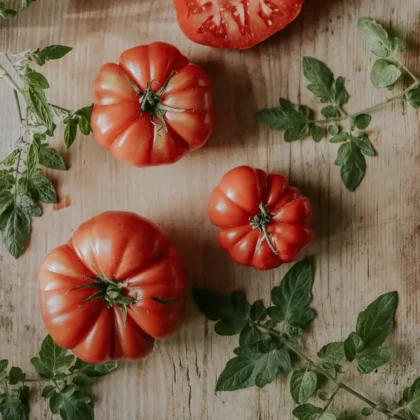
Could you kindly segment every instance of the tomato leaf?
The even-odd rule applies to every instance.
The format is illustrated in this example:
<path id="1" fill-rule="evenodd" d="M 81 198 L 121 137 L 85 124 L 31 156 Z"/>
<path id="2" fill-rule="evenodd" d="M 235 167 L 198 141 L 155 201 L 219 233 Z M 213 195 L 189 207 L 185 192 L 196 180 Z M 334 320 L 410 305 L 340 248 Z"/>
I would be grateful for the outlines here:
<path id="1" fill-rule="evenodd" d="M 416 109 L 419 109 L 420 107 L 420 89 L 413 89 L 407 93 L 407 98 L 411 105 L 412 106 Z"/>
<path id="2" fill-rule="evenodd" d="M 297 419 L 302 420 L 336 420 L 336 415 L 329 413 L 322 413 L 323 411 L 322 409 L 311 404 L 307 403 L 297 407 L 293 410 L 293 414 Z"/>
<path id="3" fill-rule="evenodd" d="M 359 131 L 352 131 L 350 134 L 352 144 L 356 146 L 360 150 L 363 155 L 371 157 L 376 155 L 376 152 L 367 134 L 363 132 Z"/>
<path id="4" fill-rule="evenodd" d="M 360 130 L 362 130 L 366 129 L 370 125 L 372 118 L 369 114 L 359 114 L 353 119 L 353 123 L 356 128 Z"/>
<path id="5" fill-rule="evenodd" d="M 349 362 L 351 362 L 355 359 L 362 349 L 363 349 L 364 345 L 363 341 L 357 333 L 352 332 L 346 340 L 345 339 L 344 346 L 344 350 L 346 358 Z"/>
<path id="6" fill-rule="evenodd" d="M 59 414 L 65 420 L 94 420 L 94 412 L 92 407 L 90 398 L 71 388 L 65 387 L 62 392 L 53 394 L 50 400 L 50 408 L 53 414 Z"/>
<path id="7" fill-rule="evenodd" d="M 15 17 L 18 13 L 14 10 L 7 7 L 5 3 L 1 2 L 0 3 L 0 18 L 3 19 L 7 19 Z"/>
<path id="8" fill-rule="evenodd" d="M 376 369 L 390 361 L 394 356 L 394 352 L 389 348 L 380 346 L 376 348 L 368 348 L 364 350 L 357 356 L 358 366 L 358 370 L 360 373 L 367 374 L 372 372 L 376 370 Z"/>
<path id="9" fill-rule="evenodd" d="M 50 86 L 46 78 L 41 73 L 37 72 L 29 67 L 30 66 L 25 66 L 24 71 L 24 80 L 28 85 L 41 88 L 42 89 L 48 89 Z"/>
<path id="10" fill-rule="evenodd" d="M 65 163 L 60 153 L 55 149 L 47 144 L 42 144 L 39 154 L 39 163 L 44 166 L 48 168 L 53 169 L 65 171 L 67 170 Z"/>
<path id="11" fill-rule="evenodd" d="M 398 305 L 398 296 L 397 292 L 390 292 L 382 295 L 369 305 L 364 311 L 359 314 L 357 322 L 356 331 L 364 343 L 365 348 L 381 346 L 392 330 L 394 326 L 394 318 L 396 309 Z"/>
<path id="12" fill-rule="evenodd" d="M 406 388 L 403 393 L 402 401 L 403 401 L 405 407 L 409 410 L 411 414 L 415 415 L 420 415 L 420 378 L 417 378 L 410 387 Z"/>
<path id="13" fill-rule="evenodd" d="M 327 367 L 327 368 L 331 368 L 335 366 L 340 364 L 343 360 L 345 356 L 344 351 L 344 342 L 332 342 L 322 347 L 318 353 L 318 357 L 323 361 L 323 365 Z"/>
<path id="14" fill-rule="evenodd" d="M 260 321 L 264 320 L 267 316 L 267 310 L 262 301 L 255 301 L 253 305 L 251 307 L 250 314 L 250 318 L 254 321 Z"/>
<path id="15" fill-rule="evenodd" d="M 73 371 L 81 371 L 90 378 L 97 377 L 101 377 L 106 375 L 112 372 L 118 367 L 118 363 L 114 361 L 110 361 L 102 364 L 90 364 L 83 361 L 77 358 L 74 367 Z"/>
<path id="16" fill-rule="evenodd" d="M 78 117 L 78 122 L 80 131 L 85 135 L 89 135 L 92 131 L 91 122 L 91 116 L 93 109 L 93 105 L 90 106 L 86 107 L 85 107 L 78 110 L 73 114 L 77 117 Z"/>
<path id="17" fill-rule="evenodd" d="M 2 235 L 5 246 L 9 253 L 17 259 L 22 254 L 30 234 L 31 224 L 31 219 L 21 208 L 12 204 L 2 213 L 2 222 L 0 227 L 2 231 Z"/>
<path id="18" fill-rule="evenodd" d="M 397 66 L 385 59 L 378 59 L 375 63 L 372 69 L 371 76 L 371 81 L 373 85 L 377 88 L 388 88 L 394 85 L 402 75 L 401 70 Z"/>
<path id="19" fill-rule="evenodd" d="M 57 203 L 57 196 L 54 188 L 50 180 L 49 180 L 41 174 L 38 169 L 34 174 L 26 179 L 28 186 L 28 190 L 31 196 L 35 202 L 40 201 L 47 203 Z"/>
<path id="20" fill-rule="evenodd" d="M 311 57 L 303 57 L 303 69 L 304 75 L 309 82 L 312 82 L 307 87 L 314 95 L 318 97 L 321 103 L 335 103 L 334 82 L 334 76 L 330 69 L 321 61 Z"/>
<path id="21" fill-rule="evenodd" d="M 26 214 L 29 216 L 39 217 L 42 216 L 42 209 L 34 202 L 32 198 L 20 190 L 17 193 L 16 203 L 19 208 Z"/>
<path id="22" fill-rule="evenodd" d="M 71 118 L 67 121 L 65 132 L 65 145 L 66 145 L 68 149 L 74 142 L 76 138 L 77 132 L 78 120 Z"/>
<path id="23" fill-rule="evenodd" d="M 79 373 L 78 375 L 73 378 L 73 383 L 79 386 L 83 387 L 87 387 L 91 385 L 92 384 L 92 380 L 91 379 L 87 374 L 83 373 Z"/>
<path id="24" fill-rule="evenodd" d="M 22 0 L 22 10 L 23 10 L 29 7 L 33 2 L 38 1 L 36 0 Z"/>
<path id="25" fill-rule="evenodd" d="M 316 374 L 314 372 L 308 371 L 299 370 L 294 372 L 291 378 L 290 385 L 290 392 L 294 401 L 298 404 L 303 404 L 307 402 L 312 395 L 316 392 L 318 379 Z"/>
<path id="26" fill-rule="evenodd" d="M 243 292 L 239 291 L 233 292 L 231 297 L 215 293 L 202 289 L 194 289 L 193 294 L 194 300 L 200 311 L 204 313 L 210 320 L 217 321 L 214 328 L 216 333 L 220 335 L 234 335 L 240 333 L 247 324 L 250 317 L 250 312 L 251 308 Z"/>
<path id="27" fill-rule="evenodd" d="M 24 96 L 29 108 L 30 108 L 39 121 L 44 124 L 48 131 L 53 131 L 53 118 L 52 111 L 48 103 L 44 90 L 38 86 L 31 85 L 25 82 L 23 93 Z"/>
<path id="28" fill-rule="evenodd" d="M 9 382 L 11 385 L 15 385 L 24 380 L 26 376 L 27 375 L 23 373 L 21 368 L 17 367 L 12 367 L 9 372 Z"/>
<path id="29" fill-rule="evenodd" d="M 50 45 L 41 50 L 39 49 L 29 55 L 28 59 L 33 61 L 40 66 L 43 66 L 47 61 L 59 59 L 63 57 L 73 49 L 71 47 L 59 45 Z"/>
<path id="30" fill-rule="evenodd" d="M 16 396 L 8 394 L 2 394 L 0 397 L 0 411 L 3 420 L 29 420 L 29 410 L 27 406 Z"/>

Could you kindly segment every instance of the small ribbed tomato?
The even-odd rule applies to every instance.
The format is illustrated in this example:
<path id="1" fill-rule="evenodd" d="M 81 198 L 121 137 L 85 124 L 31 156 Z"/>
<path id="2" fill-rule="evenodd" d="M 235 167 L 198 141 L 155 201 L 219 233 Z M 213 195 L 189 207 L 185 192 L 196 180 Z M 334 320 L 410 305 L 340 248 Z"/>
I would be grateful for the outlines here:
<path id="1" fill-rule="evenodd" d="M 127 50 L 120 55 L 120 64 L 110 63 L 106 64 L 101 68 L 94 84 L 95 103 L 92 114 L 91 121 L 94 137 L 99 144 L 112 152 L 116 158 L 136 166 L 148 166 L 172 163 L 177 161 L 188 153 L 201 147 L 206 143 L 214 128 L 213 94 L 210 79 L 201 68 L 191 63 L 173 46 L 165 43 L 158 42 L 148 45 L 139 46 Z"/>
<path id="2" fill-rule="evenodd" d="M 39 273 L 39 287 L 41 314 L 50 335 L 60 347 L 70 349 L 82 360 L 92 363 L 102 363 L 109 360 L 142 358 L 151 352 L 156 338 L 164 338 L 173 332 L 180 323 L 186 298 L 187 284 L 183 265 L 161 228 L 134 213 L 111 211 L 99 215 L 80 225 L 68 243 L 53 250 L 45 259 Z"/>
<path id="3" fill-rule="evenodd" d="M 314 232 L 311 227 L 312 219 L 312 207 L 309 199 L 301 194 L 297 188 L 289 186 L 287 179 L 282 174 L 267 174 L 262 170 L 252 168 L 248 166 L 240 166 L 230 171 L 224 175 L 219 185 L 211 194 L 208 211 L 212 223 L 220 228 L 218 236 L 220 245 L 227 250 L 231 258 L 240 264 L 263 270 L 275 268 L 285 262 L 290 262 L 296 260 L 302 251 L 314 238 Z"/>
<path id="4" fill-rule="evenodd" d="M 244 49 L 249 48 L 261 42 L 278 31 L 284 28 L 298 16 L 305 0 L 174 0 L 178 21 L 183 32 L 192 40 L 198 43 L 219 48 Z"/>

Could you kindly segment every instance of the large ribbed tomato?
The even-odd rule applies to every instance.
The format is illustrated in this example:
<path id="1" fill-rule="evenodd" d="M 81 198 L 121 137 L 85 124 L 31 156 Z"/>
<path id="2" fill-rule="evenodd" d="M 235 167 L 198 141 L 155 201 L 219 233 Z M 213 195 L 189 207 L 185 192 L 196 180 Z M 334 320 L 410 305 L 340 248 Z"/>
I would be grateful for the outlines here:
<path id="1" fill-rule="evenodd" d="M 187 283 L 182 263 L 162 230 L 148 220 L 133 213 L 111 211 L 100 214 L 81 225 L 68 243 L 53 250 L 46 258 L 41 267 L 39 275 L 39 285 L 41 313 L 45 324 L 54 341 L 61 347 L 70 349 L 82 360 L 92 363 L 101 363 L 107 360 L 142 358 L 152 351 L 155 338 L 164 338 L 173 332 L 180 322 L 185 302 Z"/>
<path id="2" fill-rule="evenodd" d="M 285 262 L 290 262 L 296 260 L 302 251 L 314 238 L 314 232 L 311 227 L 312 219 L 312 207 L 309 199 L 301 194 L 297 188 L 290 187 L 287 180 L 283 175 L 275 174 L 267 174 L 262 170 L 244 166 L 240 166 L 230 171 L 224 175 L 219 185 L 211 194 L 209 205 L 209 215 L 212 223 L 219 227 L 219 244 L 228 251 L 231 258 L 240 264 L 263 270 L 274 268 Z"/>
<path id="3" fill-rule="evenodd" d="M 179 24 L 184 33 L 192 40 L 198 43 L 214 47 L 223 48 L 245 49 L 254 46 L 285 27 L 295 19 L 300 13 L 304 0 L 174 0 Z"/>
<path id="4" fill-rule="evenodd" d="M 176 162 L 190 151 L 197 149 L 205 144 L 214 128 L 213 94 L 210 80 L 203 70 L 190 62 L 173 46 L 165 43 L 158 42 L 148 45 L 138 46 L 122 53 L 119 64 L 111 63 L 106 64 L 101 68 L 94 85 L 95 102 L 91 120 L 94 137 L 99 144 L 111 151 L 116 158 L 136 166 L 144 166 L 166 164 Z"/>

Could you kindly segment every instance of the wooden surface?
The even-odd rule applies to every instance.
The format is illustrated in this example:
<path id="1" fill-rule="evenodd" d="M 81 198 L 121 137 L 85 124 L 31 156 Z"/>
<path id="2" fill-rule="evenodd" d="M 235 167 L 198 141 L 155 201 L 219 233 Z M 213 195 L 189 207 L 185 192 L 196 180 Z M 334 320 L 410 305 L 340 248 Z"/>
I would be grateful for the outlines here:
<path id="1" fill-rule="evenodd" d="M 223 291 L 244 288 L 251 299 L 261 298 L 268 302 L 270 288 L 279 282 L 288 267 L 262 273 L 235 265 L 219 247 L 206 211 L 209 194 L 226 171 L 242 163 L 285 174 L 313 200 L 317 238 L 307 253 L 316 255 L 316 280 L 313 306 L 318 315 L 305 343 L 313 351 L 329 341 L 344 339 L 354 326 L 358 311 L 384 291 L 399 290 L 398 327 L 390 342 L 397 351 L 397 360 L 370 377 L 351 376 L 349 382 L 376 401 L 393 401 L 420 372 L 419 334 L 420 260 L 420 179 L 420 114 L 398 102 L 376 113 L 370 131 L 379 156 L 368 160 L 367 177 L 355 194 L 344 190 L 334 163 L 337 147 L 326 142 L 317 144 L 310 140 L 286 145 L 281 134 L 259 127 L 251 117 L 258 108 L 275 104 L 279 95 L 320 108 L 305 87 L 300 68 L 302 56 L 311 55 L 327 61 L 336 75 L 345 75 L 352 98 L 347 110 L 354 111 L 385 99 L 385 93 L 371 88 L 369 73 L 373 60 L 356 31 L 357 18 L 370 15 L 390 25 L 410 39 L 405 61 L 420 75 L 420 6 L 418 0 L 307 0 L 301 15 L 289 28 L 250 51 L 219 51 L 191 43 L 179 30 L 170 0 L 39 0 L 18 19 L 0 23 L 0 51 L 13 52 L 53 44 L 73 45 L 74 51 L 66 58 L 43 69 L 52 86 L 49 95 L 51 101 L 71 109 L 90 104 L 92 82 L 101 63 L 118 60 L 119 53 L 129 47 L 158 40 L 170 42 L 206 70 L 214 82 L 217 110 L 217 127 L 207 146 L 172 166 L 138 169 L 119 163 L 91 138 L 79 137 L 69 152 L 64 150 L 61 130 L 55 138 L 71 168 L 67 173 L 50 173 L 61 195 L 71 196 L 71 207 L 58 211 L 45 204 L 43 217 L 34 221 L 30 247 L 17 262 L 0 247 L 0 354 L 31 373 L 30 358 L 35 355 L 46 332 L 40 317 L 37 293 L 37 270 L 48 251 L 68 240 L 74 229 L 86 219 L 108 209 L 132 210 L 156 221 L 166 230 L 184 260 L 191 283 Z M 262 390 L 256 388 L 230 393 L 214 394 L 215 383 L 237 341 L 217 336 L 190 301 L 183 327 L 171 338 L 158 344 L 152 356 L 137 363 L 122 363 L 117 373 L 103 379 L 94 389 L 97 420 L 224 419 L 291 419 L 292 406 L 287 380 L 280 378 Z M 17 136 L 17 119 L 10 90 L 4 83 L 0 85 L 0 157 L 10 150 Z M 357 416 L 358 401 L 340 393 L 333 410 Z M 46 402 L 39 399 L 32 401 L 31 419 L 52 419 Z"/>

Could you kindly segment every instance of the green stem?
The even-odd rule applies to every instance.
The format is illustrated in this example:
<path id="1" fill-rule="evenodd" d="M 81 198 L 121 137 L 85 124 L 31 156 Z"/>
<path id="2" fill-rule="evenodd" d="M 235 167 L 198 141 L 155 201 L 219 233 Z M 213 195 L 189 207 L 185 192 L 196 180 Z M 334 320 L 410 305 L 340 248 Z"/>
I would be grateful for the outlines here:
<path id="1" fill-rule="evenodd" d="M 400 93 L 396 95 L 391 97 L 384 101 L 360 111 L 356 113 L 349 114 L 345 112 L 341 107 L 341 109 L 344 114 L 343 116 L 323 119 L 317 120 L 312 120 L 309 122 L 320 124 L 334 122 L 340 122 L 346 120 L 352 119 L 356 117 L 361 114 L 368 114 L 378 109 L 379 108 L 404 97 L 407 93 L 416 88 L 420 85 L 420 80 L 416 79 L 417 81 L 415 82 L 406 89 Z"/>
<path id="2" fill-rule="evenodd" d="M 398 57 L 394 56 L 393 59 L 397 62 L 399 66 L 405 70 L 410 76 L 413 80 L 420 84 L 420 78 L 419 78 L 406 66 L 404 64 Z"/>
<path id="3" fill-rule="evenodd" d="M 5 68 L 1 65 L 0 66 L 0 76 L 6 80 L 12 88 L 18 92 L 23 95 L 21 88 L 19 87 L 13 79 Z"/>
<path id="4" fill-rule="evenodd" d="M 338 379 L 331 375 L 328 371 L 324 369 L 320 366 L 308 356 L 300 350 L 283 335 L 276 330 L 270 328 L 258 323 L 258 327 L 278 337 L 281 341 L 288 349 L 307 362 L 317 371 L 325 377 L 340 387 L 338 389 L 342 389 L 349 393 L 371 407 L 375 409 L 378 405 L 355 390 L 351 388 L 343 383 Z M 388 410 L 385 412 L 383 412 L 388 418 L 400 420 L 406 420 L 405 418 L 395 414 Z"/>
<path id="5" fill-rule="evenodd" d="M 21 123 L 23 123 L 23 116 L 21 108 L 17 91 L 14 88 L 13 90 L 14 95 L 15 99 L 15 102 L 17 107 L 19 118 Z"/>

